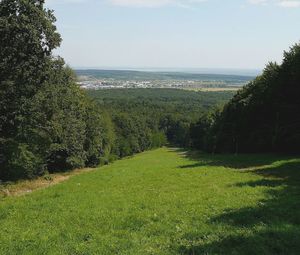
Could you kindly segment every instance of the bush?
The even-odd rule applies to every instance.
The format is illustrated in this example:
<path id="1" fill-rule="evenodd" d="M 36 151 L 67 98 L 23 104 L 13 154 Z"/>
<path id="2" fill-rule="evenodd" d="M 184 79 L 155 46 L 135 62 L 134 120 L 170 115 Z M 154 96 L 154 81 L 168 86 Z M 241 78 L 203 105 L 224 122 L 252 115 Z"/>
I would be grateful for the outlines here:
<path id="1" fill-rule="evenodd" d="M 36 176 L 41 175 L 44 171 L 44 167 L 43 160 L 37 156 L 32 153 L 29 149 L 27 144 L 15 144 L 14 143 L 15 147 L 13 145 L 12 151 L 11 158 L 8 164 L 8 170 L 7 175 L 8 179 L 34 178 Z"/>
<path id="2" fill-rule="evenodd" d="M 167 138 L 165 134 L 164 133 L 164 132 L 159 131 L 154 133 L 151 136 L 151 148 L 158 148 L 163 146 L 166 145 L 167 141 Z"/>

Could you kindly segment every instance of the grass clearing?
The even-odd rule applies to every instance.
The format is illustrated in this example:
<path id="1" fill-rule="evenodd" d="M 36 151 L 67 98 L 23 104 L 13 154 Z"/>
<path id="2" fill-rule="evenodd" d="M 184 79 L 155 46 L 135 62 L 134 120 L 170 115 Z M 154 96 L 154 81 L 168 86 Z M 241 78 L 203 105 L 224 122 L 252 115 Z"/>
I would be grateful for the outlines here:
<path id="1" fill-rule="evenodd" d="M 163 148 L 157 150 L 146 152 L 131 158 L 118 161 L 111 165 L 102 167 L 97 170 L 74 176 L 66 181 L 21 197 L 8 197 L 0 199 L 0 254 L 6 254 L 136 254 L 261 254 L 300 254 L 300 158 L 267 155 L 219 155 L 215 156 L 189 153 L 174 149 Z"/>

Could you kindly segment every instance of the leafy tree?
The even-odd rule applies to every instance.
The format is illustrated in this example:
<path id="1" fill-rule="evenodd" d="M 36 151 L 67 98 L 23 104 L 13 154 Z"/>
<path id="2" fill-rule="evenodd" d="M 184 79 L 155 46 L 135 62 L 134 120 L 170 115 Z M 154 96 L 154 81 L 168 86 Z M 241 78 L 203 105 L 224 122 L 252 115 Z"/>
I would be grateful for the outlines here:
<path id="1" fill-rule="evenodd" d="M 96 104 L 92 103 L 76 83 L 76 77 L 71 69 L 65 66 L 63 59 L 52 57 L 52 50 L 59 46 L 61 39 L 54 24 L 55 18 L 52 11 L 44 9 L 44 1 L 34 0 L 2 0 L 0 4 L 0 140 L 0 179 L 32 178 L 47 171 L 53 172 L 99 164 L 101 156 L 110 153 L 114 138 L 111 128 L 111 120 L 103 115 Z"/>
<path id="2" fill-rule="evenodd" d="M 222 152 L 285 152 L 300 153 L 300 102 L 299 98 L 300 92 L 300 44 L 296 44 L 289 51 L 284 53 L 283 63 L 279 65 L 275 63 L 269 63 L 266 67 L 262 75 L 251 82 L 235 95 L 231 101 L 226 105 L 217 122 L 216 138 L 215 145 L 217 151 Z"/>
<path id="3" fill-rule="evenodd" d="M 28 155 L 27 150 L 27 146 L 20 146 L 18 142 L 18 130 L 22 119 L 21 112 L 29 98 L 33 97 L 46 79 L 47 81 L 49 66 L 52 60 L 51 51 L 60 45 L 61 39 L 54 24 L 55 18 L 52 12 L 44 9 L 43 5 L 44 1 L 24 0 L 2 0 L 0 3 L 0 163 L 2 172 L 7 171 L 4 166 L 12 162 L 16 163 L 15 155 Z M 20 150 L 27 153 L 18 153 Z"/>
<path id="4" fill-rule="evenodd" d="M 60 45 L 61 39 L 54 24 L 55 18 L 52 11 L 47 10 L 43 7 L 44 1 L 40 0 L 2 0 L 0 3 L 0 89 L 0 113 L 1 117 L 0 127 L 1 137 L 13 137 L 18 121 L 16 117 L 26 100 L 34 94 L 48 77 L 48 72 L 52 57 L 51 52 Z"/>

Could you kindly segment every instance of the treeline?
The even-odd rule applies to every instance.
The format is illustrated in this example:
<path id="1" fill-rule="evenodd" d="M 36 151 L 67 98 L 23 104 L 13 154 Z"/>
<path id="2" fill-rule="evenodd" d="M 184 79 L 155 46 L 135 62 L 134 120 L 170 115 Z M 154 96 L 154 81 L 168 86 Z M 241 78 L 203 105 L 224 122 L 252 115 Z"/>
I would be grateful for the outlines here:
<path id="1" fill-rule="evenodd" d="M 53 57 L 52 51 L 60 45 L 61 39 L 54 24 L 55 20 L 53 12 L 44 8 L 44 0 L 1 0 L 0 5 L 0 180 L 10 180 L 22 178 L 31 178 L 49 172 L 60 171 L 87 166 L 93 166 L 99 164 L 100 160 L 111 152 L 111 145 L 115 138 L 111 119 L 96 106 L 76 84 L 76 78 L 72 71 L 67 67 L 62 59 Z"/>
<path id="2" fill-rule="evenodd" d="M 264 70 L 262 75 L 258 77 L 238 92 L 224 108 L 224 110 L 202 118 L 194 125 L 192 133 L 195 148 L 212 152 L 240 153 L 249 152 L 256 152 L 299 153 L 300 149 L 300 44 L 295 44 L 289 51 L 284 53 L 284 58 L 282 64 L 273 63 L 269 63 Z"/>

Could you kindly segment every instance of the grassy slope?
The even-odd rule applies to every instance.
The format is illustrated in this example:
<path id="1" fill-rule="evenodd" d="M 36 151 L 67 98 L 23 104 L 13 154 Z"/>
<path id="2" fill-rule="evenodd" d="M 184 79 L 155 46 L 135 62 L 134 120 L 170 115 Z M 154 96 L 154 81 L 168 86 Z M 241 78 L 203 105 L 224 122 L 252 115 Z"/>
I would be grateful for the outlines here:
<path id="1" fill-rule="evenodd" d="M 65 182 L 23 197 L 11 197 L 0 200 L 0 254 L 160 254 L 164 255 L 171 254 L 300 254 L 300 159 L 284 158 L 279 159 L 273 156 L 230 156 L 184 155 L 169 149 L 160 149 L 154 151 L 143 153 L 130 159 L 125 159 L 95 171 L 76 176 Z"/>

